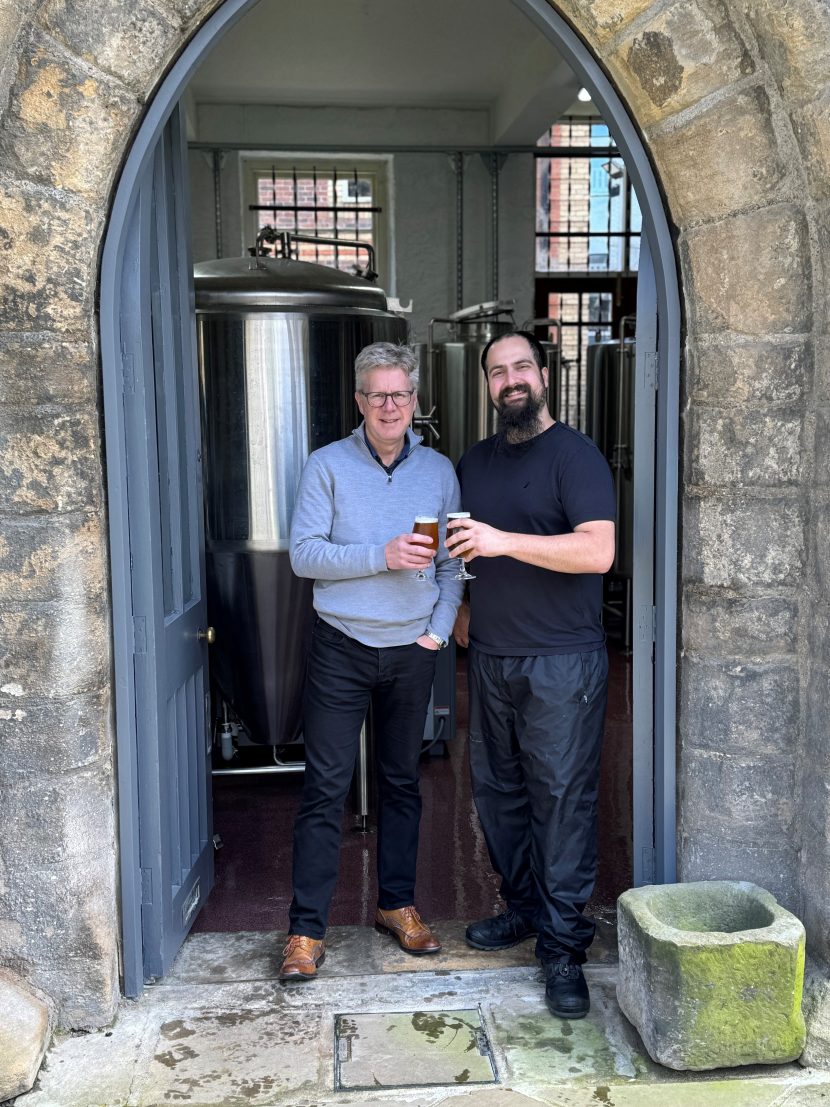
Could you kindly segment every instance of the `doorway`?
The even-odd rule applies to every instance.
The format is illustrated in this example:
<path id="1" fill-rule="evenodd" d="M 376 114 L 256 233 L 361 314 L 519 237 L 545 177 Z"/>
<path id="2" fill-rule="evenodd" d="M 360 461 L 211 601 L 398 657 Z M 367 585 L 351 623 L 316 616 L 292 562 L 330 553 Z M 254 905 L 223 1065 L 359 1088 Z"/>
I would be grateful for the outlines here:
<path id="1" fill-rule="evenodd" d="M 146 842 L 146 820 L 139 820 L 140 803 L 156 785 L 145 769 L 154 749 L 146 734 L 164 734 L 165 720 L 160 714 L 155 722 L 141 717 L 146 701 L 135 675 L 164 665 L 147 615 L 154 602 L 151 580 L 144 596 L 135 586 L 138 544 L 160 534 L 146 525 L 157 508 L 148 494 L 143 508 L 136 495 L 145 466 L 146 437 L 125 416 L 124 389 L 139 388 L 147 365 L 131 360 L 124 341 L 141 300 L 131 276 L 130 223 L 142 206 L 141 191 L 165 121 L 181 97 L 187 79 L 207 51 L 252 5 L 227 1 L 188 47 L 153 104 L 132 151 L 120 185 L 107 237 L 102 272 L 102 341 L 110 483 L 116 653 L 119 672 L 117 714 L 122 855 L 125 991 L 135 995 L 148 975 L 148 942 L 166 944 L 170 953 L 203 904 L 208 878 L 203 876 L 198 898 L 181 878 L 168 922 L 148 934 L 155 872 L 165 880 L 164 858 L 172 815 L 162 802 L 153 807 L 159 827 L 156 843 Z M 654 307 L 651 342 L 643 342 L 636 372 L 641 389 L 654 392 L 651 404 L 639 406 L 640 455 L 656 481 L 653 492 L 641 497 L 635 526 L 655 538 L 635 574 L 631 609 L 632 649 L 639 652 L 630 669 L 634 762 L 632 808 L 634 812 L 632 878 L 637 883 L 653 879 L 672 879 L 674 870 L 674 703 L 674 549 L 676 522 L 676 483 L 677 363 L 679 355 L 679 314 L 674 260 L 662 206 L 645 154 L 615 94 L 584 47 L 546 5 L 521 2 L 514 6 L 565 58 L 587 88 L 614 132 L 643 206 L 643 229 L 653 276 L 639 281 Z M 499 280 L 499 233 L 490 239 L 486 268 Z M 441 292 L 444 312 L 458 290 L 450 282 Z M 469 154 L 477 172 L 488 170 L 477 148 Z M 137 256 L 148 249 L 139 229 Z M 159 307 L 165 294 L 160 280 L 156 294 Z M 167 933 L 175 915 L 178 938 Z M 489 195 L 498 202 L 499 177 Z M 458 764 L 455 780 L 461 782 L 464 770 Z M 397 291 L 394 276 L 386 292 Z"/>

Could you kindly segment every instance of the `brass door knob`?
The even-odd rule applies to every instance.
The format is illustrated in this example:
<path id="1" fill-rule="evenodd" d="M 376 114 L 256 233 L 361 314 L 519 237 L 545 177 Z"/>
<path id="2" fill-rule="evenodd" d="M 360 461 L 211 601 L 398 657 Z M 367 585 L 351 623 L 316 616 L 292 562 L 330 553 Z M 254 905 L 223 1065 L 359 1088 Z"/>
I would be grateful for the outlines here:
<path id="1" fill-rule="evenodd" d="M 214 627 L 209 627 L 205 630 L 199 630 L 197 633 L 197 640 L 205 640 L 210 645 L 214 644 L 216 640 L 216 633 Z"/>

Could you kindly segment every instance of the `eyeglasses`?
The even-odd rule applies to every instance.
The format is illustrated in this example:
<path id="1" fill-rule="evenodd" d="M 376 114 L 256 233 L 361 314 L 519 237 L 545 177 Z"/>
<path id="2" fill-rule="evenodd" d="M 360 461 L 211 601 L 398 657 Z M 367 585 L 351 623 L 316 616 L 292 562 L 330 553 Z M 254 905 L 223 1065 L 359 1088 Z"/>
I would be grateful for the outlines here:
<path id="1" fill-rule="evenodd" d="M 364 396 L 370 406 L 374 408 L 381 408 L 385 405 L 387 398 L 391 397 L 393 402 L 396 407 L 405 407 L 410 403 L 415 391 L 415 390 L 388 392 L 365 392 L 361 391 L 360 395 Z"/>

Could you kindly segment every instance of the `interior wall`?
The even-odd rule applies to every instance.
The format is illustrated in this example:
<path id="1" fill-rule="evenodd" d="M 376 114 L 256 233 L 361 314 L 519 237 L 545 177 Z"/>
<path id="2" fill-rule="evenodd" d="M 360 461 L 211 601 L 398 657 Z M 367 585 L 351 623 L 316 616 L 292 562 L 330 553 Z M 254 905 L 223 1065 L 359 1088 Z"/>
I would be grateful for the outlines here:
<path id="1" fill-rule="evenodd" d="M 488 111 L 455 109 L 306 107 L 293 106 L 196 104 L 194 110 L 195 140 L 210 143 L 245 143 L 254 152 L 274 145 L 328 148 L 344 144 L 361 146 L 370 155 L 377 146 L 488 145 L 491 119 Z M 389 294 L 397 296 L 404 305 L 412 300 L 411 340 L 425 341 L 429 319 L 456 310 L 456 181 L 452 157 L 446 153 L 393 154 L 389 197 L 393 211 L 393 269 L 379 278 Z M 511 155 L 502 165 L 499 178 L 499 298 L 515 298 L 517 323 L 532 315 L 534 268 L 534 172 L 532 155 Z M 492 299 L 491 256 L 491 184 L 488 166 L 478 154 L 468 154 L 464 166 L 464 306 Z M 190 159 L 194 259 L 198 262 L 216 257 L 213 163 L 210 151 L 191 150 Z M 243 242 L 240 152 L 230 149 L 221 155 L 222 256 L 242 254 Z"/>

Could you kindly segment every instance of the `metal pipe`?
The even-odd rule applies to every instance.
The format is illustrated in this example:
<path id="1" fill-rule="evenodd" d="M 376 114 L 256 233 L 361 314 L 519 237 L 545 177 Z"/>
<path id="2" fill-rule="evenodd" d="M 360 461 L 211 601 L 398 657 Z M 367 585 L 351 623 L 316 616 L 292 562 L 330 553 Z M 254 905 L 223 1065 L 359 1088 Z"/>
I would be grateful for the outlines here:
<path id="1" fill-rule="evenodd" d="M 619 524 L 622 495 L 623 474 L 628 462 L 629 444 L 623 441 L 625 435 L 625 415 L 623 402 L 625 389 L 625 331 L 628 324 L 636 324 L 636 315 L 630 314 L 621 317 L 619 323 L 619 365 L 617 390 L 617 414 L 616 439 L 612 451 L 611 467 L 613 471 L 616 497 L 616 515 L 617 521 L 614 565 L 611 570 L 618 572 L 621 545 L 623 538 Z"/>
<path id="2" fill-rule="evenodd" d="M 443 145 L 428 145 L 410 146 L 402 144 L 328 144 L 324 145 L 326 153 L 365 154 L 405 153 L 410 154 L 449 154 L 489 155 L 493 153 L 503 156 L 514 154 L 531 154 L 538 158 L 566 158 L 576 156 L 586 157 L 586 147 L 541 147 L 534 145 L 479 146 Z M 320 154 L 320 144 L 289 144 L 256 146 L 263 153 L 307 153 Z M 248 151 L 252 148 L 250 142 L 225 142 L 218 144 L 211 142 L 190 142 L 187 147 L 193 150 Z M 619 155 L 619 149 L 614 146 L 604 147 L 590 147 L 590 158 L 606 157 Z"/>
<path id="3" fill-rule="evenodd" d="M 222 151 L 218 148 L 214 148 L 212 152 L 212 161 L 214 196 L 215 244 L 216 259 L 221 259 L 223 255 L 222 204 L 221 172 L 222 160 Z"/>
<path id="4" fill-rule="evenodd" d="M 459 151 L 454 154 L 454 162 L 456 181 L 456 309 L 461 310 L 463 306 L 463 265 L 464 241 L 463 234 L 464 212 L 464 154 Z"/>
<path id="5" fill-rule="evenodd" d="M 527 319 L 522 325 L 521 330 L 529 330 L 538 326 L 546 326 L 556 329 L 557 334 L 556 347 L 556 360 L 555 369 L 558 399 L 557 410 L 554 414 L 554 419 L 561 420 L 561 415 L 560 411 L 562 398 L 562 324 L 558 318 L 550 317 Z"/>
<path id="6" fill-rule="evenodd" d="M 491 200 L 491 242 L 492 246 L 491 263 L 491 296 L 493 300 L 498 300 L 499 290 L 499 153 L 493 152 L 490 156 Z"/>
<path id="7" fill-rule="evenodd" d="M 357 829 L 367 830 L 369 811 L 368 758 L 367 726 L 365 718 L 360 731 L 356 773 L 357 791 L 356 800 L 356 809 L 355 814 L 359 822 Z"/>

